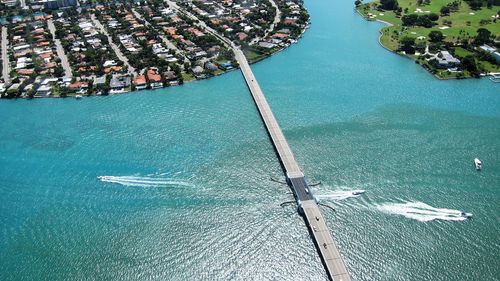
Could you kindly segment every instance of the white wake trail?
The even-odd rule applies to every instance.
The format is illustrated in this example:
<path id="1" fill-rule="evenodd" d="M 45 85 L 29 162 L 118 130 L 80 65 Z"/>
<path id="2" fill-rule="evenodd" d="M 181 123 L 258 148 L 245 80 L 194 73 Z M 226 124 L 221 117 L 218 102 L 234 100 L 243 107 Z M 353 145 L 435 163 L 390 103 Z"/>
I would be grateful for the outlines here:
<path id="1" fill-rule="evenodd" d="M 324 199 L 329 200 L 327 199 L 336 200 L 342 200 L 350 198 L 358 197 L 365 193 L 365 190 L 348 190 L 346 191 L 336 191 L 326 194 L 317 194 L 316 196 L 320 199 Z"/>
<path id="2" fill-rule="evenodd" d="M 99 176 L 98 179 L 103 182 L 106 182 L 118 184 L 126 186 L 149 187 L 172 187 L 181 186 L 190 187 L 194 186 L 191 183 L 171 178 L 157 177 L 151 177 L 129 176 Z"/>
<path id="3" fill-rule="evenodd" d="M 462 211 L 443 208 L 436 208 L 422 202 L 406 202 L 404 203 L 389 203 L 377 206 L 378 209 L 384 212 L 392 214 L 402 215 L 408 218 L 423 222 L 426 222 L 435 220 L 458 221 L 463 221 L 467 219 L 473 215 L 468 213 L 463 213 Z"/>

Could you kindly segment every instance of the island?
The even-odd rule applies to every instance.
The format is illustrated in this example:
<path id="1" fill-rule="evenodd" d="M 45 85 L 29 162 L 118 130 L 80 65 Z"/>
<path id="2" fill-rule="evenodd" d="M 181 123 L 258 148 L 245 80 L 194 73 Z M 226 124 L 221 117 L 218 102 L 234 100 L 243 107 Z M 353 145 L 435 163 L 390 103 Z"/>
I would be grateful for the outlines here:
<path id="1" fill-rule="evenodd" d="M 50 0 L 38 0 L 14 1 L 0 0 L 1 54 L 0 98 L 77 97 L 116 94 L 181 85 L 186 82 L 208 78 L 222 74 L 239 67 L 234 54 L 227 42 L 231 41 L 243 50 L 250 63 L 259 61 L 296 43 L 309 26 L 309 15 L 301 0 L 163 0 L 140 1 L 124 0 L 120 1 Z"/>
<path id="2" fill-rule="evenodd" d="M 500 21 L 500 1 L 493 0 L 381 0 L 374 2 L 364 3 L 360 0 L 355 0 L 356 11 L 366 19 L 385 23 L 387 26 L 381 29 L 380 44 L 387 49 L 412 59 L 440 79 L 457 79 L 490 75 L 493 81 L 498 82 L 500 78 Z"/>

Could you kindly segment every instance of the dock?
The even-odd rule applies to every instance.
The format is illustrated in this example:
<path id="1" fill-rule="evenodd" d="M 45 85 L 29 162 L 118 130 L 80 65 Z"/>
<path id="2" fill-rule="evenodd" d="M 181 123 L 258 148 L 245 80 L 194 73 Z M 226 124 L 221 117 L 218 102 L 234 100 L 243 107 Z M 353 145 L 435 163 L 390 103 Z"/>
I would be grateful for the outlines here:
<path id="1" fill-rule="evenodd" d="M 233 49 L 235 53 L 235 57 L 239 64 L 242 73 L 263 121 L 286 175 L 287 182 L 294 192 L 295 198 L 297 202 L 299 211 L 303 216 L 306 223 L 310 230 L 314 242 L 317 248 L 327 272 L 328 277 L 334 281 L 347 281 L 351 279 L 341 255 L 320 211 L 318 203 L 306 181 L 304 175 L 300 169 L 287 141 L 269 105 L 250 67 L 246 58 L 241 50 L 233 45 Z"/>

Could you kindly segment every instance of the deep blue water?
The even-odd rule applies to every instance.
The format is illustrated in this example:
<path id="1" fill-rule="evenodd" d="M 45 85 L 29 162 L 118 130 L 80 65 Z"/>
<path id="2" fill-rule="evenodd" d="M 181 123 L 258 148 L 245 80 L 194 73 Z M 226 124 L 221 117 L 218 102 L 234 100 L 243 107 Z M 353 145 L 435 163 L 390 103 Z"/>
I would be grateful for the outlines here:
<path id="1" fill-rule="evenodd" d="M 302 220 L 292 205 L 282 208 L 281 203 L 292 200 L 289 190 L 268 178 L 282 178 L 282 172 L 249 93 L 239 72 L 235 71 L 220 77 L 161 90 L 79 100 L 59 99 L 0 101 L 0 248 L 1 280 L 84 280 L 89 279 L 158 280 L 324 280 L 326 275 Z M 315 190 L 325 203 L 335 207 L 336 214 L 324 208 L 325 216 L 353 277 L 357 280 L 499 280 L 500 234 L 500 92 L 498 86 L 488 80 L 439 81 L 408 59 L 390 53 L 377 44 L 379 23 L 367 22 L 352 11 L 353 2 L 307 1 L 313 23 L 300 43 L 252 67 L 299 162 L 311 182 L 323 181 Z M 361 197 L 338 200 L 352 189 L 363 189 L 368 192 Z M 471 161 L 480 156 L 485 166 L 482 172 L 475 172 Z M 458 209 L 474 214 L 473 220 L 459 221 Z"/>

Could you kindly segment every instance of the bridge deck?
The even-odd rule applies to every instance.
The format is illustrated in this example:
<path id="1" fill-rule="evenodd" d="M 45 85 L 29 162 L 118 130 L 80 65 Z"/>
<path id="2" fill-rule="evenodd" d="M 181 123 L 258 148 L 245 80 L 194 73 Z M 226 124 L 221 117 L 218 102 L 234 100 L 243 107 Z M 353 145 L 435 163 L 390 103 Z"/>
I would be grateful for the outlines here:
<path id="1" fill-rule="evenodd" d="M 320 210 L 298 165 L 282 131 L 276 120 L 268 103 L 242 51 L 233 47 L 236 59 L 240 65 L 240 68 L 267 130 L 271 138 L 273 144 L 279 156 L 281 162 L 286 172 L 289 183 L 292 187 L 297 200 L 300 201 L 302 209 L 304 213 L 304 217 L 311 231 L 315 243 L 318 248 L 320 255 L 327 270 L 327 273 L 330 279 L 336 281 L 346 281 L 351 280 L 341 256 L 321 214 Z"/>

